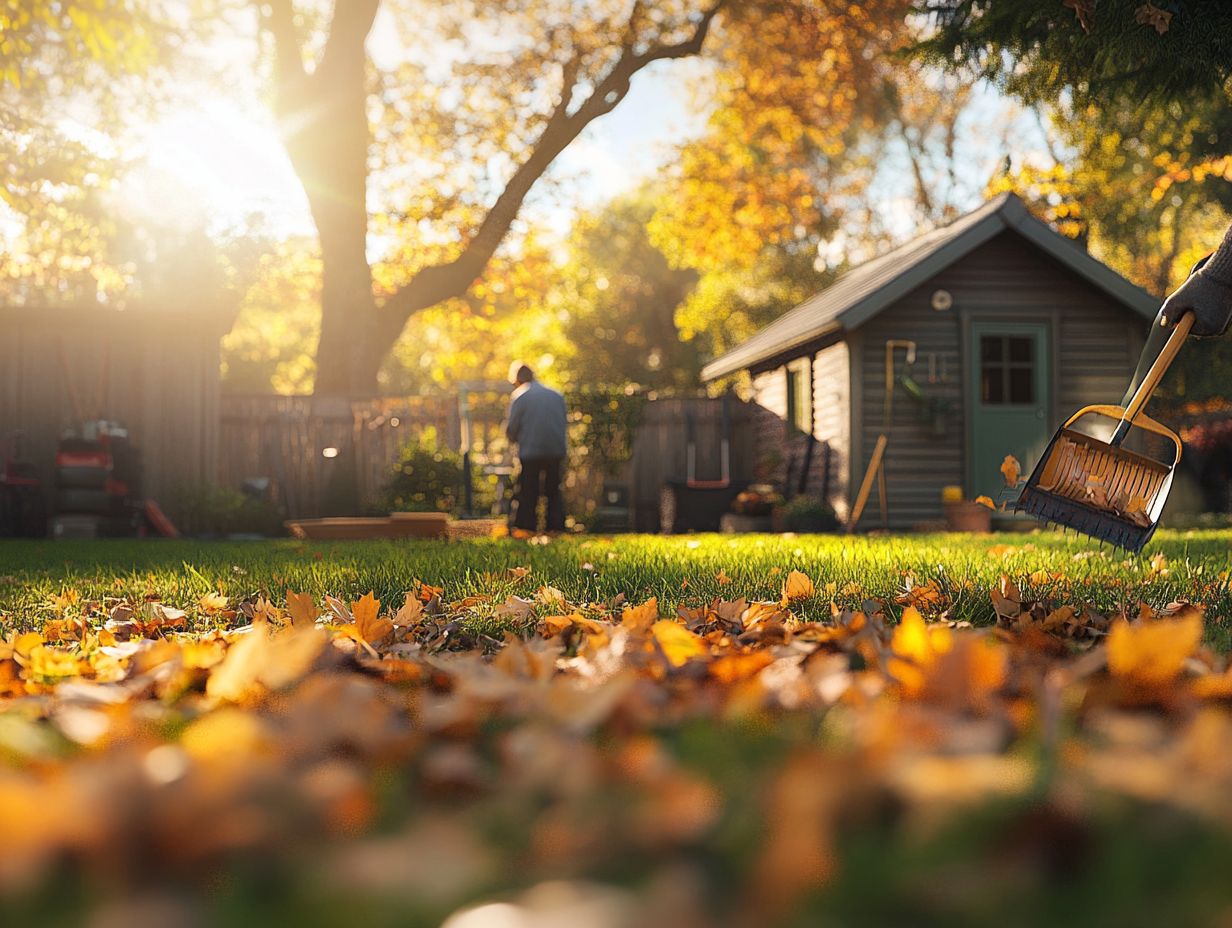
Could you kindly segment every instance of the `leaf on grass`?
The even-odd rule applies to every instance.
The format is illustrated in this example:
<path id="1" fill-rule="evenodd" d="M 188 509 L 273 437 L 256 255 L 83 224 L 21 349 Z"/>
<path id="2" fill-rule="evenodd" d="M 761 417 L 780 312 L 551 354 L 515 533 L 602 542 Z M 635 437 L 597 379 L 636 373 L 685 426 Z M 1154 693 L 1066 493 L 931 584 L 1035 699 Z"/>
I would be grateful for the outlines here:
<path id="1" fill-rule="evenodd" d="M 397 627 L 409 627 L 419 624 L 423 617 L 425 611 L 423 603 L 412 593 L 407 593 L 404 604 L 393 617 L 392 622 Z"/>
<path id="2" fill-rule="evenodd" d="M 1001 618 L 1010 619 L 1015 618 L 1022 612 L 1022 599 L 1021 592 L 1009 577 L 1003 574 L 998 584 L 991 591 L 991 597 L 995 612 Z"/>
<path id="3" fill-rule="evenodd" d="M 310 628 L 315 626 L 318 610 L 312 595 L 305 593 L 295 593 L 287 589 L 287 604 L 291 619 L 292 626 L 296 628 Z"/>
<path id="4" fill-rule="evenodd" d="M 394 625 L 387 617 L 379 615 L 380 601 L 375 598 L 374 593 L 370 592 L 356 602 L 352 603 L 351 610 L 355 627 L 363 641 L 374 646 L 385 641 L 393 633 Z"/>
<path id="5" fill-rule="evenodd" d="M 621 625 L 627 628 L 635 630 L 648 630 L 659 618 L 659 610 L 656 596 L 651 598 L 639 606 L 626 606 L 622 612 Z"/>
<path id="6" fill-rule="evenodd" d="M 1140 621 L 1132 624 L 1122 619 L 1113 624 L 1107 639 L 1108 666 L 1113 675 L 1140 685 L 1157 686 L 1171 682 L 1180 672 L 1199 644 L 1203 633 L 1203 618 L 1200 610 L 1190 608 L 1177 618 Z"/>
<path id="7" fill-rule="evenodd" d="M 690 660 L 706 656 L 709 652 L 703 639 L 675 621 L 668 619 L 664 619 L 654 623 L 651 627 L 651 632 L 669 663 L 674 667 L 680 667 Z"/>
<path id="8" fill-rule="evenodd" d="M 809 598 L 815 594 L 815 586 L 810 577 L 798 570 L 792 570 L 784 582 L 782 590 L 782 596 L 784 603 Z"/>
<path id="9" fill-rule="evenodd" d="M 1008 487 L 1012 488 L 1017 486 L 1020 481 L 1021 470 L 1021 466 L 1018 460 L 1012 455 L 1006 455 L 999 469 L 1003 475 Z"/>

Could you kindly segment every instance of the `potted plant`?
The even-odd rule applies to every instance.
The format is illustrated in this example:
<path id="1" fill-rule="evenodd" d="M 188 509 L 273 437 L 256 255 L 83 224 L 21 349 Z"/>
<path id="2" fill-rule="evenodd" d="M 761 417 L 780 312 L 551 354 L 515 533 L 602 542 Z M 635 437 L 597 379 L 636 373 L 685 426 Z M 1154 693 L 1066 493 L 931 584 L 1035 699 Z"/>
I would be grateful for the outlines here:
<path id="1" fill-rule="evenodd" d="M 942 499 L 947 531 L 953 532 L 976 533 L 987 533 L 991 531 L 992 509 L 980 502 L 970 501 L 965 498 L 962 488 L 957 486 L 948 486 L 943 488 Z"/>

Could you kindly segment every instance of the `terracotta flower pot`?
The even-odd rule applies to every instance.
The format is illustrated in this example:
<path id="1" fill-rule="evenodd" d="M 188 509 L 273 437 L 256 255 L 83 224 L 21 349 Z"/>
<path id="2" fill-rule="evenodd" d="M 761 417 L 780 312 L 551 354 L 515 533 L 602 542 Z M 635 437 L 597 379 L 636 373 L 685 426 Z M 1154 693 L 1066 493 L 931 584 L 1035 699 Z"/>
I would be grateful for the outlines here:
<path id="1" fill-rule="evenodd" d="M 952 502 L 948 501 L 943 503 L 947 530 L 954 532 L 987 533 L 991 532 L 991 521 L 992 511 L 982 504 L 969 501 Z"/>

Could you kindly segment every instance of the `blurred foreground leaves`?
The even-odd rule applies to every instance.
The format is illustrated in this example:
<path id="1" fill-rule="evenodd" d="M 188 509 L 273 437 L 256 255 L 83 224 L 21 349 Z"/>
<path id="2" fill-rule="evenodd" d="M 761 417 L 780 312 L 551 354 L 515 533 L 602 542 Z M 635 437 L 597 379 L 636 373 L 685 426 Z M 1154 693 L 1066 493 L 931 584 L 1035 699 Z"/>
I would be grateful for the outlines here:
<path id="1" fill-rule="evenodd" d="M 212 592 L 185 611 L 159 602 L 87 601 L 70 589 L 56 596 L 39 631 L 11 632 L 0 644 L 0 911 L 6 923 L 177 924 L 385 924 L 646 926 L 983 922 L 1203 923 L 1232 909 L 1217 874 L 1232 857 L 1232 681 L 1227 658 L 1202 647 L 1203 608 L 1186 602 L 1120 616 L 1027 600 L 1007 576 L 989 593 L 996 626 L 978 629 L 950 618 L 940 588 L 909 584 L 894 605 L 867 599 L 857 610 L 826 603 L 835 585 L 792 570 L 777 601 L 717 600 L 664 615 L 657 602 L 575 602 L 520 567 L 490 578 L 494 593 L 451 601 L 445 584 L 414 583 L 400 604 L 286 593 L 285 607 L 265 596 L 235 600 Z"/>

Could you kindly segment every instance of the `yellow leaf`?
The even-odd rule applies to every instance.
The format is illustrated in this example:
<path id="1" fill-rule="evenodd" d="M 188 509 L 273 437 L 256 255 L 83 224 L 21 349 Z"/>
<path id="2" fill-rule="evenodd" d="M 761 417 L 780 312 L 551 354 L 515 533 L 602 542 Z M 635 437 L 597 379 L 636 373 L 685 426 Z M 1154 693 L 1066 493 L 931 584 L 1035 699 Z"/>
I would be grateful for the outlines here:
<path id="1" fill-rule="evenodd" d="M 813 581 L 803 572 L 796 570 L 791 570 L 783 584 L 782 597 L 785 602 L 809 598 L 815 594 L 815 587 Z"/>
<path id="2" fill-rule="evenodd" d="M 1149 621 L 1131 624 L 1123 619 L 1114 623 L 1109 633 L 1107 641 L 1108 666 L 1113 675 L 1143 685 L 1153 686 L 1168 683 L 1180 673 L 1187 659 L 1197 648 L 1203 633 L 1203 619 L 1200 610 L 1192 609 L 1180 618 Z"/>
<path id="3" fill-rule="evenodd" d="M 991 510 L 996 510 L 996 506 L 993 500 L 989 497 L 985 495 L 976 496 L 975 503 L 985 506 Z"/>
<path id="4" fill-rule="evenodd" d="M 663 619 L 654 623 L 651 629 L 653 635 L 668 661 L 675 667 L 681 666 L 692 659 L 706 656 L 708 652 L 704 640 L 677 622 L 667 619 Z"/>
<path id="5" fill-rule="evenodd" d="M 212 592 L 203 595 L 198 601 L 198 607 L 207 614 L 214 614 L 222 611 L 227 608 L 228 601 L 226 596 L 218 592 Z"/>
<path id="6" fill-rule="evenodd" d="M 888 663 L 888 670 L 899 682 L 905 694 L 909 696 L 918 695 L 924 688 L 927 673 L 937 661 L 939 656 L 950 650 L 952 643 L 952 633 L 947 627 L 940 625 L 928 626 L 920 612 L 913 607 L 907 607 L 903 611 L 900 621 L 893 634 L 890 646 L 894 656 Z"/>
<path id="7" fill-rule="evenodd" d="M 1001 472 L 1005 479 L 1007 486 L 1012 488 L 1017 486 L 1019 482 L 1021 473 L 1021 466 L 1018 460 L 1012 455 L 1006 455 L 1000 467 Z"/>
<path id="8" fill-rule="evenodd" d="M 656 597 L 652 597 L 647 602 L 635 607 L 626 606 L 622 614 L 621 625 L 627 628 L 637 630 L 647 630 L 659 619 L 659 611 Z"/>

